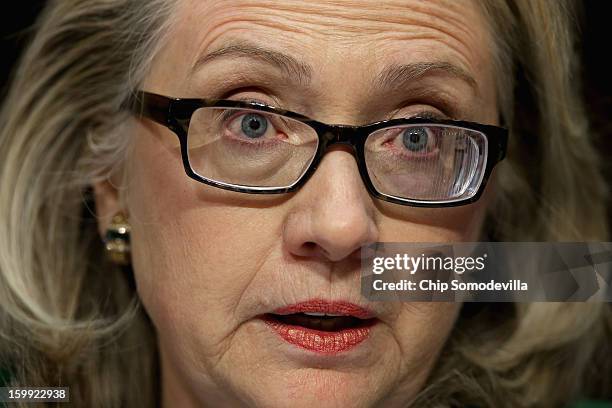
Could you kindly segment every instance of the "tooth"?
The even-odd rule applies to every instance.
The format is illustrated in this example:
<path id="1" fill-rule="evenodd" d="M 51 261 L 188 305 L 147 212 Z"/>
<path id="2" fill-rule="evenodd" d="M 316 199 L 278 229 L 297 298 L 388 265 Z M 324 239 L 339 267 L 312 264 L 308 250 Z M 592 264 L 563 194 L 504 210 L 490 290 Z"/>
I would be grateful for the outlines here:
<path id="1" fill-rule="evenodd" d="M 332 314 L 328 313 L 325 315 L 333 317 L 341 317 L 346 315 L 340 314 Z"/>

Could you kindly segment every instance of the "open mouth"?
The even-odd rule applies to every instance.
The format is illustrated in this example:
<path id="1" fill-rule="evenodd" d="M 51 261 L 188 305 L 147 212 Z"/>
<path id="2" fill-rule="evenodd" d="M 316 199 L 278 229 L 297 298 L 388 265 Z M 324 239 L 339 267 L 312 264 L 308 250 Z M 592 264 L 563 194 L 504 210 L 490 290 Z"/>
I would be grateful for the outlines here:
<path id="1" fill-rule="evenodd" d="M 287 342 L 300 348 L 322 354 L 334 354 L 351 349 L 368 338 L 371 327 L 379 321 L 368 311 L 355 305 L 343 302 L 328 302 L 319 300 L 306 302 L 286 307 L 266 314 L 261 317 L 263 321 Z"/>
<path id="2" fill-rule="evenodd" d="M 371 326 L 374 322 L 374 318 L 368 319 L 361 319 L 353 316 L 337 315 L 327 315 L 323 313 L 298 313 L 283 315 L 270 313 L 265 315 L 268 321 L 274 321 L 280 324 L 302 327 L 308 329 L 327 332 L 336 332 L 349 329 L 354 329 Z"/>

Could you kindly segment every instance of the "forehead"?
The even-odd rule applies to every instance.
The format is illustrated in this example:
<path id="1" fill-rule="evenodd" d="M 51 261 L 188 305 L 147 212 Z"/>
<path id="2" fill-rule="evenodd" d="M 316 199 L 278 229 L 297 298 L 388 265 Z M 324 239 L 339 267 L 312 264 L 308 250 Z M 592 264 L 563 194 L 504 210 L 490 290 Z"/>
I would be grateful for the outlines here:
<path id="1" fill-rule="evenodd" d="M 163 62 L 161 70 L 171 74 L 175 78 L 187 78 L 199 58 L 228 44 L 243 40 L 282 52 L 308 62 L 317 75 L 341 81 L 348 68 L 353 76 L 379 71 L 387 65 L 433 60 L 449 62 L 480 80 L 486 81 L 491 59 L 491 40 L 488 25 L 476 1 L 468 0 L 381 0 L 322 1 L 200 0 L 181 0 L 178 4 L 168 43 L 157 60 Z"/>

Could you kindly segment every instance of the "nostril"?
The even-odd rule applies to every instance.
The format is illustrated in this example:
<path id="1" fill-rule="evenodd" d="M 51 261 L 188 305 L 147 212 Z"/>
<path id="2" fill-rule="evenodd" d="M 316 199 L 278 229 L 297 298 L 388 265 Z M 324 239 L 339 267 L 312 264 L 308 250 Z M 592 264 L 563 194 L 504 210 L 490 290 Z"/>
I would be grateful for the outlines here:
<path id="1" fill-rule="evenodd" d="M 316 248 L 317 244 L 314 242 L 310 241 L 303 243 L 304 248 L 308 250 L 314 250 Z"/>
<path id="2" fill-rule="evenodd" d="M 311 241 L 307 241 L 302 244 L 302 251 L 304 255 L 309 256 L 318 256 L 329 257 L 329 252 L 323 247 L 315 242 Z"/>

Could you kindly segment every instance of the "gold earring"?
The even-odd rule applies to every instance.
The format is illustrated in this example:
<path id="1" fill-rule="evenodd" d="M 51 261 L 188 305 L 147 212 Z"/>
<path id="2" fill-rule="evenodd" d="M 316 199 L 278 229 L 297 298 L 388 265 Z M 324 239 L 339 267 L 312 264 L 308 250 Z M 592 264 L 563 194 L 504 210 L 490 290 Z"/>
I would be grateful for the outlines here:
<path id="1" fill-rule="evenodd" d="M 119 265 L 130 265 L 130 226 L 126 217 L 121 211 L 113 216 L 111 223 L 106 232 L 104 241 L 106 252 L 111 261 Z"/>

